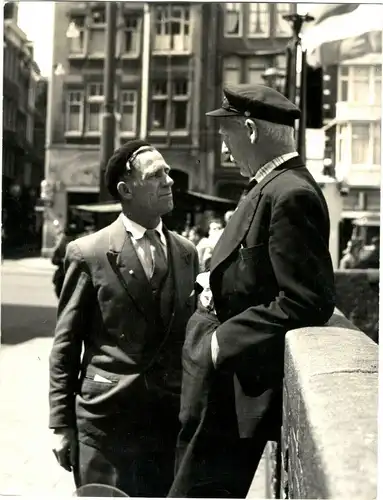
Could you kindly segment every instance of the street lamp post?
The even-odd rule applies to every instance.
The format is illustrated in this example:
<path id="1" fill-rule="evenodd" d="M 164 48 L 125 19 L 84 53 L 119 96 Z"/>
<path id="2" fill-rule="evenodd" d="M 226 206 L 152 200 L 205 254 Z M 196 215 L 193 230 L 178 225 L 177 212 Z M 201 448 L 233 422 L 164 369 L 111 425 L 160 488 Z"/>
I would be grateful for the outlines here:
<path id="1" fill-rule="evenodd" d="M 300 33 L 304 23 L 313 21 L 315 19 L 308 14 L 302 15 L 296 13 L 283 16 L 284 19 L 291 23 L 293 34 L 292 42 L 287 48 L 287 73 L 285 91 L 285 96 L 296 104 L 297 98 L 297 80 L 298 68 L 300 68 L 299 101 L 299 106 L 301 110 L 301 116 L 299 122 L 297 134 L 297 150 L 305 162 L 305 146 L 306 124 L 306 100 L 307 78 L 306 51 L 302 50 L 302 46 Z"/>
<path id="2" fill-rule="evenodd" d="M 116 119 L 115 112 L 115 100 L 114 96 L 115 86 L 116 61 L 115 54 L 116 50 L 117 12 L 117 3 L 113 1 L 111 2 L 106 2 L 106 37 L 105 58 L 104 81 L 104 106 L 102 118 L 102 126 L 100 164 L 99 195 L 99 201 L 105 201 L 110 198 L 105 183 L 105 171 L 107 163 L 113 153 L 115 144 Z"/>

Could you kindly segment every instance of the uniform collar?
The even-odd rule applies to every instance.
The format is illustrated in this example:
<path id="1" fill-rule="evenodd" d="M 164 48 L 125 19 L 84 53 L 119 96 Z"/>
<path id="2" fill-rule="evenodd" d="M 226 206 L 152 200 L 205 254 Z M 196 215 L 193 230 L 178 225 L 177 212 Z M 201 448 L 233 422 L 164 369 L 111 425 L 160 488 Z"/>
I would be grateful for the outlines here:
<path id="1" fill-rule="evenodd" d="M 128 233 L 136 240 L 143 238 L 147 229 L 141 225 L 128 218 L 125 214 L 121 213 L 121 218 L 125 228 Z M 166 239 L 163 230 L 163 223 L 161 218 L 159 224 L 153 229 L 157 230 L 160 236 L 161 243 L 166 246 Z"/>
<path id="2" fill-rule="evenodd" d="M 250 182 L 254 180 L 259 183 L 269 174 L 276 168 L 283 163 L 284 163 L 293 158 L 298 156 L 298 152 L 291 152 L 277 157 L 272 160 L 261 167 L 257 172 L 250 180 Z"/>

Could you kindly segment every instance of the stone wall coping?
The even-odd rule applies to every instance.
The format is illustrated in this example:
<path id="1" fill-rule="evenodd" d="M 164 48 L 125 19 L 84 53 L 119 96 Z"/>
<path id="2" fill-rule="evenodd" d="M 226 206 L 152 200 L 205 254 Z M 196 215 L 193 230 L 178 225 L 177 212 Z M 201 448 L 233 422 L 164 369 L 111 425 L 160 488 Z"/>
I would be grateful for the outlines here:
<path id="1" fill-rule="evenodd" d="M 305 433 L 310 433 L 310 440 L 313 444 L 313 454 L 309 471 L 302 470 L 303 476 L 322 477 L 326 484 L 319 487 L 316 494 L 327 494 L 314 498 L 360 498 L 371 499 L 376 498 L 377 480 L 377 424 L 378 402 L 378 346 L 370 339 L 336 311 L 329 324 L 323 327 L 308 327 L 290 331 L 286 336 L 285 369 L 285 389 L 287 395 L 298 407 L 289 418 L 289 423 L 297 427 L 298 440 L 306 441 Z M 302 464 L 310 463 L 310 458 L 306 457 Z M 315 493 L 316 485 L 310 492 Z M 306 486 L 306 491 L 310 491 L 310 486 Z"/>

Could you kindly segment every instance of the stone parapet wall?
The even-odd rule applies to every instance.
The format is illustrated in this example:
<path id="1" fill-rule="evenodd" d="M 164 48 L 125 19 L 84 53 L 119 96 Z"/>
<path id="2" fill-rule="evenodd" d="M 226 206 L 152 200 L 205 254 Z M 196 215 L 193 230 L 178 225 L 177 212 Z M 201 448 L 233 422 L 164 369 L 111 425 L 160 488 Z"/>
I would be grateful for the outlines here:
<path id="1" fill-rule="evenodd" d="M 378 345 L 337 311 L 325 327 L 303 328 L 289 332 L 286 337 L 284 390 L 283 399 L 283 423 L 280 443 L 269 443 L 265 451 L 266 463 L 266 498 L 294 498 L 298 499 L 319 498 L 349 498 L 372 499 L 377 498 L 377 423 L 378 401 Z"/>

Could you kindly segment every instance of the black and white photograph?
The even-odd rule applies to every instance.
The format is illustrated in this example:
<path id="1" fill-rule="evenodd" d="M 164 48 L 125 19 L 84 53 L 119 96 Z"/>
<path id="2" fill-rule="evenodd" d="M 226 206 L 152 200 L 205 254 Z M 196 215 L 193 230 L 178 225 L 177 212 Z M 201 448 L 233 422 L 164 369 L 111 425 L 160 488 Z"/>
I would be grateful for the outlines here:
<path id="1" fill-rule="evenodd" d="M 38 498 L 105 497 L 267 499 L 371 499 L 380 497 L 378 457 L 379 327 L 383 4 L 374 3 L 322 3 L 46 1 L 3 2 L 1 236 L 0 430 L 0 497 L 34 496 Z"/>

